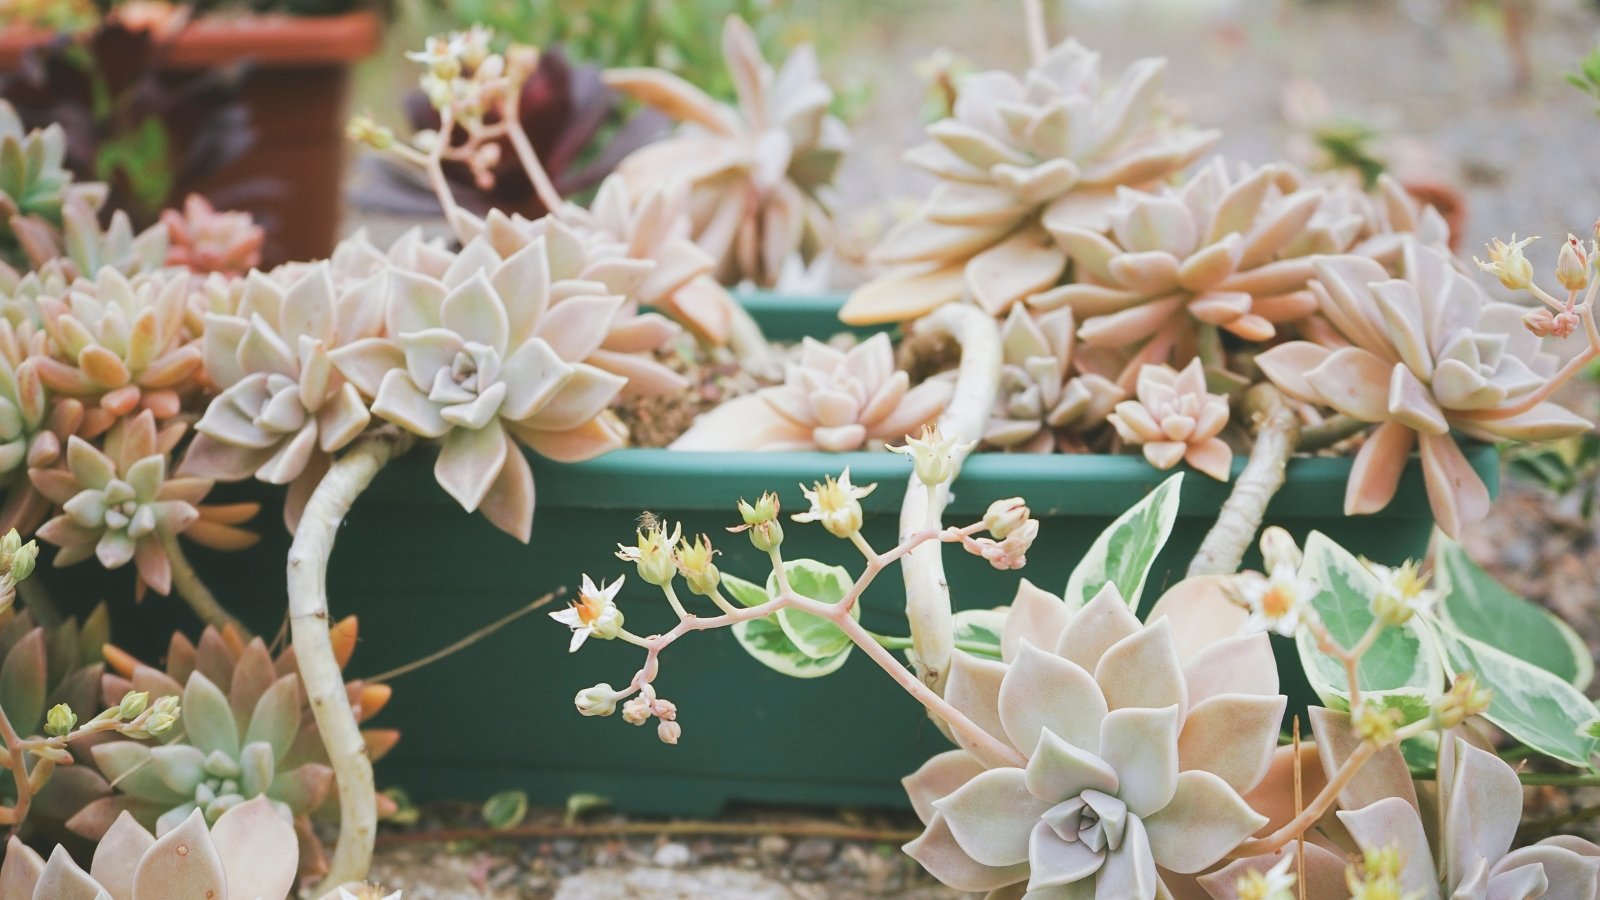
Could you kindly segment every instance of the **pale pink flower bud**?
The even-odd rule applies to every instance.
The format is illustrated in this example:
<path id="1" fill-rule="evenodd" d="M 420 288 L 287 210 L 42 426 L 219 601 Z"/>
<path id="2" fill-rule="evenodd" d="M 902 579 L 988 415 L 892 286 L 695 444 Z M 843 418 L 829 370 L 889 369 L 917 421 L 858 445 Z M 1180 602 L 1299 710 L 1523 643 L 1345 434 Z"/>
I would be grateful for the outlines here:
<path id="1" fill-rule="evenodd" d="M 671 701 L 662 699 L 654 702 L 653 707 L 653 712 L 660 718 L 665 721 L 676 721 L 676 705 Z"/>
<path id="2" fill-rule="evenodd" d="M 681 735 L 681 726 L 675 721 L 662 721 L 658 726 L 657 733 L 660 740 L 664 743 L 671 745 L 676 745 Z"/>
<path id="3" fill-rule="evenodd" d="M 641 726 L 651 718 L 650 702 L 640 697 L 636 697 L 625 702 L 622 711 L 622 719 L 630 725 Z"/>
<path id="4" fill-rule="evenodd" d="M 1569 291 L 1582 291 L 1587 287 L 1589 280 L 1589 270 L 1587 257 L 1577 237 L 1569 235 L 1558 256 L 1556 271 L 1557 280 Z"/>
<path id="5" fill-rule="evenodd" d="M 994 501 L 988 508 L 983 519 L 986 530 L 997 539 L 1004 539 L 1030 519 L 1030 511 L 1023 498 L 1010 498 Z"/>

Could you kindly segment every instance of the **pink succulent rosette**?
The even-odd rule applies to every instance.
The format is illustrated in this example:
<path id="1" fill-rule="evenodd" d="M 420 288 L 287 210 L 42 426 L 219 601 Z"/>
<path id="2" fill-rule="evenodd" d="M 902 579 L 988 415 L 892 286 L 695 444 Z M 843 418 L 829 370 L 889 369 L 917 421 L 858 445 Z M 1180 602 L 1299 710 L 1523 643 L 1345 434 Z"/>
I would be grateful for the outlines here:
<path id="1" fill-rule="evenodd" d="M 670 446 L 676 450 L 787 450 L 814 449 L 842 452 L 900 441 L 933 421 L 949 401 L 955 387 L 950 379 L 938 376 L 911 387 L 908 373 L 895 368 L 894 354 L 888 334 L 879 333 L 844 351 L 806 337 L 797 358 L 786 366 L 785 383 L 735 398 L 698 417 L 692 426 Z"/>
<path id="2" fill-rule="evenodd" d="M 946 885 L 1001 897 L 1094 897 L 1103 900 L 1145 900 L 1168 895 L 1168 885 L 1214 865 L 1269 821 L 1242 798 L 1268 774 L 1286 699 L 1277 693 L 1276 668 L 1266 634 L 1224 636 L 1204 614 L 1216 602 L 1191 602 L 1193 592 L 1216 593 L 1213 581 L 1184 582 L 1157 605 L 1149 625 L 1141 624 L 1112 585 L 1079 610 L 1024 582 L 1004 627 L 1000 662 L 957 652 L 946 692 L 946 700 L 1019 755 L 1014 759 L 991 759 L 975 744 L 938 755 L 904 781 L 909 795 L 927 830 L 905 849 Z"/>
<path id="3" fill-rule="evenodd" d="M 1136 389 L 1136 399 L 1119 402 L 1107 418 L 1125 442 L 1142 447 L 1146 459 L 1157 468 L 1167 470 L 1184 460 L 1198 470 L 1220 481 L 1228 481 L 1233 453 L 1228 444 L 1218 436 L 1228 422 L 1229 405 L 1226 397 L 1208 393 L 1200 361 L 1196 358 L 1180 372 L 1166 366 L 1146 365 L 1141 368 Z"/>
<path id="4" fill-rule="evenodd" d="M 1594 426 L 1555 403 L 1542 401 L 1540 393 L 1554 371 L 1555 362 L 1520 322 L 1526 308 L 1492 301 L 1439 250 L 1408 240 L 1403 251 L 1403 277 L 1395 278 L 1373 260 L 1343 256 L 1318 259 L 1313 287 L 1323 316 L 1349 345 L 1335 347 L 1295 340 L 1270 349 L 1256 359 L 1274 385 L 1300 401 L 1328 407 L 1359 421 L 1378 424 L 1356 457 L 1346 492 L 1346 515 L 1373 513 L 1389 505 L 1412 449 L 1419 450 L 1429 498 L 1438 525 L 1450 536 L 1487 514 L 1490 500 L 1487 488 L 1468 462 L 1452 432 L 1483 440 L 1548 440 L 1580 433 Z"/>
<path id="5" fill-rule="evenodd" d="M 261 250 L 266 234 L 247 212 L 217 211 L 206 198 L 198 194 L 191 194 L 185 200 L 181 210 L 171 209 L 162 211 L 161 220 L 168 235 L 167 264 L 186 268 L 197 275 L 216 273 L 230 277 L 241 277 L 261 264 Z"/>
<path id="6" fill-rule="evenodd" d="M 1013 306 L 1001 329 L 1003 360 L 999 397 L 982 439 L 990 446 L 1031 453 L 1084 448 L 1084 432 L 1097 428 L 1126 393 L 1111 380 L 1092 371 L 1079 371 L 1076 358 L 1075 316 L 1069 308 L 1036 315 L 1021 305 Z"/>

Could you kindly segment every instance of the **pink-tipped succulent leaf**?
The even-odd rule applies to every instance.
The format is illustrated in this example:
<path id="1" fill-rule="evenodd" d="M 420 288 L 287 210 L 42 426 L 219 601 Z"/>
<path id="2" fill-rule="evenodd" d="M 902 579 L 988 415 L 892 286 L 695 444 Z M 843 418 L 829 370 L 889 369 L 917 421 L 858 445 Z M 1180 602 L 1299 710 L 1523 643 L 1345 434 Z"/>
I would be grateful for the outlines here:
<path id="1" fill-rule="evenodd" d="M 1036 315 L 1020 305 L 1012 307 L 1002 328 L 1004 362 L 997 405 L 984 433 L 984 442 L 995 447 L 1030 452 L 1044 452 L 1083 447 L 1083 433 L 1102 424 L 1115 405 L 1127 396 L 1112 380 L 1091 372 L 1080 373 L 1074 368 L 1075 332 L 1073 314 L 1069 308 Z"/>
<path id="2" fill-rule="evenodd" d="M 205 197 L 192 193 L 187 197 L 181 210 L 170 209 L 163 211 L 161 219 L 168 235 L 167 264 L 184 267 L 197 274 L 216 273 L 231 277 L 240 277 L 260 264 L 265 232 L 247 212 L 217 211 Z"/>

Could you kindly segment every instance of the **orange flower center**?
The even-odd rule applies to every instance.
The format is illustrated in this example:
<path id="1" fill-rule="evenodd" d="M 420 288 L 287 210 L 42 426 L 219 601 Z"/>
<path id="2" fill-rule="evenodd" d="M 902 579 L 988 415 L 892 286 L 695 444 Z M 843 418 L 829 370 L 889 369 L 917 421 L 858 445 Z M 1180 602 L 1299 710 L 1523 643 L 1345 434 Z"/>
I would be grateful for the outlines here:
<path id="1" fill-rule="evenodd" d="M 1294 605 L 1294 597 L 1290 591 L 1279 585 L 1272 585 L 1262 597 L 1262 611 L 1268 618 L 1277 619 L 1286 616 L 1292 609 Z"/>
<path id="2" fill-rule="evenodd" d="M 585 594 L 580 594 L 578 600 L 572 602 L 571 606 L 577 613 L 580 621 L 585 625 L 592 625 L 598 621 L 605 609 L 605 603 L 603 599 L 597 596 Z"/>

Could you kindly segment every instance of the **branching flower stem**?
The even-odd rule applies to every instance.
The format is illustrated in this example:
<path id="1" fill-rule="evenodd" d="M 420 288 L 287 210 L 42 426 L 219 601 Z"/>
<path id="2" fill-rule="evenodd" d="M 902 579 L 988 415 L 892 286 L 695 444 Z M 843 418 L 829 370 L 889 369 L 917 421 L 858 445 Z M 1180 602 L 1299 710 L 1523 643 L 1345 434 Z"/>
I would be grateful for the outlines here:
<path id="1" fill-rule="evenodd" d="M 917 547 L 932 542 L 958 543 L 983 529 L 981 522 L 963 528 L 925 529 L 911 534 L 894 547 L 870 558 L 865 569 L 837 604 L 824 603 L 795 593 L 787 582 L 781 556 L 775 549 L 770 553 L 779 590 L 776 596 L 764 603 L 710 617 L 682 614 L 677 625 L 667 633 L 644 638 L 623 630 L 617 637 L 647 650 L 647 658 L 626 689 L 616 694 L 619 700 L 638 693 L 657 678 L 661 653 L 686 634 L 760 619 L 791 608 L 832 622 L 857 646 L 934 715 L 945 722 L 967 742 L 983 749 L 984 753 L 1022 767 L 1027 761 L 1016 751 L 982 729 L 899 662 L 879 640 L 857 622 L 849 612 L 883 569 L 906 556 Z"/>

